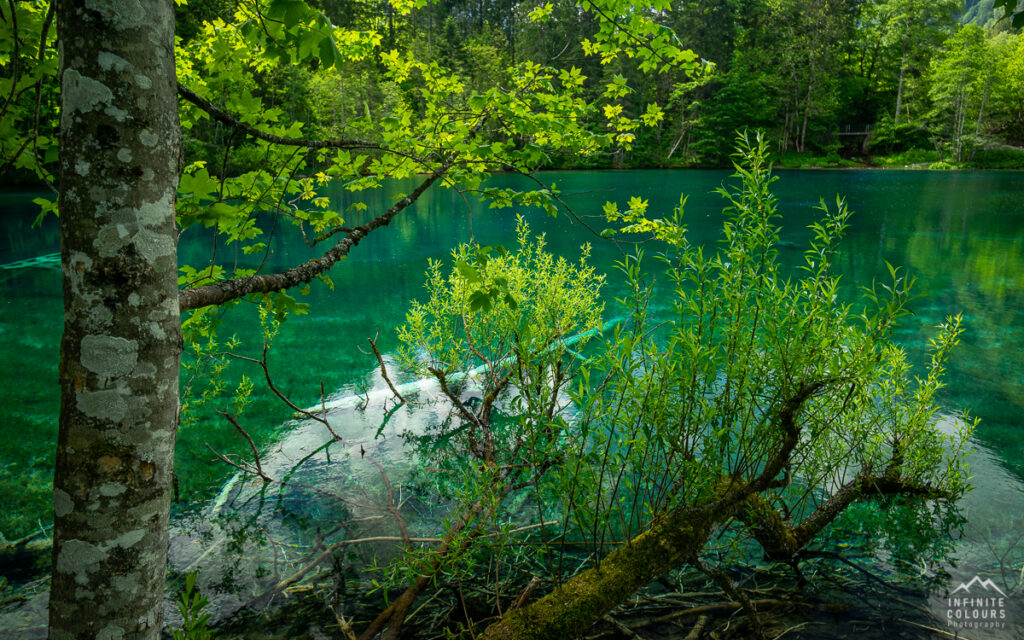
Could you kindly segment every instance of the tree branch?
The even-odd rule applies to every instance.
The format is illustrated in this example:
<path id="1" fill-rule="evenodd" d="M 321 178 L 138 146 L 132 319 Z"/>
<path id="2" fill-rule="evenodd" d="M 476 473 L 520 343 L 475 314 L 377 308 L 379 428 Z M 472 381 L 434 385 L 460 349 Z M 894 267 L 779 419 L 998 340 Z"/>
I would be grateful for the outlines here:
<path id="1" fill-rule="evenodd" d="M 404 403 L 407 401 L 396 388 L 388 375 L 381 353 L 377 347 L 375 337 L 374 339 L 368 338 L 368 341 L 379 364 L 382 377 L 394 395 L 400 403 Z"/>
<path id="2" fill-rule="evenodd" d="M 212 118 L 255 138 L 274 144 L 303 147 L 311 149 L 323 149 L 327 148 L 342 149 L 365 149 L 378 150 L 415 159 L 413 156 L 387 148 L 377 143 L 356 139 L 317 140 L 312 139 L 284 137 L 269 133 L 241 121 L 197 94 L 182 84 L 178 82 L 178 94 L 183 98 L 209 114 Z"/>
<path id="3" fill-rule="evenodd" d="M 179 306 L 181 312 L 224 303 L 250 294 L 274 292 L 305 284 L 327 271 L 373 230 L 389 225 L 392 218 L 417 200 L 420 195 L 443 175 L 452 164 L 449 160 L 440 166 L 411 193 L 400 200 L 384 213 L 364 225 L 355 228 L 348 233 L 320 258 L 314 259 L 280 273 L 246 276 L 179 291 Z"/>
<path id="4" fill-rule="evenodd" d="M 788 525 L 780 512 L 769 504 L 761 495 L 753 494 L 746 498 L 746 508 L 738 512 L 737 519 L 747 525 L 750 532 L 763 548 L 767 559 L 792 563 L 809 543 L 855 501 L 871 497 L 898 495 L 932 498 L 945 497 L 943 493 L 934 487 L 907 482 L 890 474 L 872 476 L 867 473 L 862 473 L 841 487 L 794 528 Z"/>
<path id="5" fill-rule="evenodd" d="M 828 379 L 805 383 L 783 403 L 778 415 L 778 422 L 783 436 L 782 441 L 777 451 L 765 464 L 759 475 L 745 484 L 743 478 L 734 476 L 723 477 L 715 490 L 720 498 L 706 507 L 710 512 L 726 513 L 750 497 L 775 486 L 777 476 L 785 469 L 800 438 L 801 427 L 796 420 L 796 416 L 806 401 L 827 385 L 837 381 L 836 377 Z"/>

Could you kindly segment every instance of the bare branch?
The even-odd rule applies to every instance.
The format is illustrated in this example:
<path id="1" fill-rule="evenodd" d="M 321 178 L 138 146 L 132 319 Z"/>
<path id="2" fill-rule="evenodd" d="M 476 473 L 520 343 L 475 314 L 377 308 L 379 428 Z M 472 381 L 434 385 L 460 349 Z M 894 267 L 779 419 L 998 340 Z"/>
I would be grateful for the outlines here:
<path id="1" fill-rule="evenodd" d="M 268 387 L 275 396 L 298 414 L 307 418 L 317 421 L 325 426 L 334 440 L 339 441 L 344 439 L 334 430 L 327 417 L 327 412 L 324 406 L 324 390 L 323 383 L 320 383 L 322 415 L 318 415 L 304 409 L 295 404 L 282 392 L 275 385 L 269 372 L 268 359 L 269 344 L 264 340 L 263 352 L 260 360 L 231 353 L 225 354 L 232 358 L 258 364 L 262 370 Z"/>
<path id="2" fill-rule="evenodd" d="M 398 391 L 390 379 L 387 373 L 386 367 L 381 354 L 376 345 L 375 339 L 367 338 L 370 345 L 379 364 L 382 377 L 398 401 L 402 403 L 406 402 L 405 398 Z"/>
<path id="3" fill-rule="evenodd" d="M 719 569 L 703 562 L 697 556 L 690 560 L 696 568 L 709 577 L 731 598 L 739 602 L 747 616 L 753 635 L 757 638 L 763 638 L 762 626 L 754 604 L 742 589 L 735 585 L 730 577 Z"/>
<path id="4" fill-rule="evenodd" d="M 219 410 L 217 412 L 228 420 L 235 428 L 247 441 L 254 457 L 254 461 L 257 473 L 265 483 L 273 481 L 269 476 L 264 473 L 257 448 L 252 438 L 238 422 L 235 417 L 228 412 Z M 218 456 L 223 459 L 223 456 Z"/>

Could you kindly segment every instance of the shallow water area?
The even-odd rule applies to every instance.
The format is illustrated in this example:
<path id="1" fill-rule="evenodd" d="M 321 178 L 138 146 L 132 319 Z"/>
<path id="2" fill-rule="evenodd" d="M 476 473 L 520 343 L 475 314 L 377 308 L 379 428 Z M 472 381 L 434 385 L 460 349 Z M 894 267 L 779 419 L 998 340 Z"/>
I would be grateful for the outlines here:
<path id="1" fill-rule="evenodd" d="M 952 359 L 942 402 L 950 411 L 966 407 L 983 420 L 974 438 L 973 491 L 960 503 L 967 521 L 958 543 L 947 591 L 980 577 L 1007 593 L 1012 629 L 961 629 L 944 626 L 950 608 L 939 592 L 926 597 L 936 628 L 968 638 L 1014 638 L 1024 629 L 1024 573 L 1024 332 L 1024 179 L 1012 172 L 784 171 L 776 185 L 782 215 L 782 261 L 790 267 L 798 266 L 819 198 L 832 203 L 842 193 L 855 213 L 840 260 L 845 294 L 853 297 L 860 287 L 886 275 L 885 261 L 908 268 L 922 294 L 897 335 L 915 362 L 921 363 L 934 326 L 951 313 L 964 312 L 967 333 Z M 231 606 L 240 606 L 302 563 L 321 535 L 345 521 L 379 516 L 360 506 L 387 504 L 376 459 L 398 478 L 409 458 L 398 434 L 444 418 L 442 404 L 398 408 L 389 418 L 384 440 L 372 438 L 387 412 L 383 402 L 334 410 L 332 422 L 346 442 L 333 444 L 323 425 L 293 419 L 292 411 L 264 393 L 242 421 L 260 447 L 269 475 L 291 475 L 292 491 L 283 493 L 254 480 L 232 482 L 237 470 L 217 460 L 206 445 L 223 454 L 252 458 L 245 441 L 226 423 L 211 415 L 181 432 L 176 465 L 183 498 L 176 506 L 172 560 L 177 571 L 215 561 L 225 575 L 203 583 L 226 602 L 231 586 L 240 587 Z M 339 398 L 383 391 L 373 356 L 358 349 L 376 334 L 385 356 L 395 348 L 394 328 L 402 322 L 409 299 L 421 296 L 427 257 L 442 258 L 460 240 L 510 246 L 515 222 L 509 211 L 468 210 L 455 193 L 434 189 L 390 227 L 370 236 L 331 275 L 337 288 L 313 287 L 311 315 L 291 317 L 283 326 L 269 357 L 275 380 L 301 407 L 317 405 L 320 381 Z M 32 230 L 31 193 L 0 193 L 4 234 L 0 235 L 0 344 L 6 364 L 0 372 L 0 497 L 0 531 L 12 540 L 46 527 L 58 404 L 56 375 L 61 319 L 60 278 L 51 258 L 58 245 L 54 220 Z M 580 213 L 595 214 L 607 199 L 622 203 L 633 194 L 648 199 L 653 217 L 668 216 L 682 191 L 689 194 L 685 217 L 693 242 L 713 243 L 720 227 L 721 198 L 710 192 L 729 177 L 722 171 L 625 171 L 543 174 Z M 594 245 L 593 263 L 612 276 L 606 299 L 617 293 L 613 262 L 623 254 L 570 219 L 525 212 L 536 232 L 546 232 L 552 252 L 572 257 L 584 241 Z M 244 305 L 226 312 L 224 326 L 239 336 L 248 354 L 257 355 L 261 341 L 254 311 Z M 272 237 L 267 269 L 274 270 L 308 257 L 305 246 L 278 230 Z M 197 265 L 208 258 L 211 246 L 207 233 L 184 238 L 181 259 Z M 349 532 L 355 537 L 398 537 L 391 517 L 364 521 Z M 247 520 L 252 538 L 227 554 L 228 540 Z M 422 536 L 430 537 L 431 502 L 408 502 L 424 514 Z M 229 386 L 255 371 L 239 368 L 228 374 Z M 334 201 L 346 207 L 353 196 L 337 193 Z M 599 219 L 586 218 L 596 229 L 604 226 Z M 380 203 L 369 196 L 370 211 Z M 376 548 L 394 548 L 391 540 Z"/>

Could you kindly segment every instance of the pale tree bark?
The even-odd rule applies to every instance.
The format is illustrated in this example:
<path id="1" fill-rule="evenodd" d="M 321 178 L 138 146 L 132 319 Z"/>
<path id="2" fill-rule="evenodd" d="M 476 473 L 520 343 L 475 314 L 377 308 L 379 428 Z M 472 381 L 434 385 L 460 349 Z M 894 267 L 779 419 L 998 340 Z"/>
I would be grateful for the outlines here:
<path id="1" fill-rule="evenodd" d="M 60 368 L 61 408 L 54 488 L 55 517 L 49 638 L 54 639 L 158 639 L 162 628 L 169 506 L 178 403 L 178 374 L 181 346 L 178 302 L 174 209 L 181 158 L 173 48 L 174 16 L 171 0 L 61 0 L 58 11 L 61 52 L 61 174 L 60 217 L 65 318 Z"/>
<path id="2" fill-rule="evenodd" d="M 987 71 L 986 80 L 983 94 L 980 106 L 970 153 L 968 158 L 968 162 L 973 161 L 975 155 L 978 147 L 978 142 L 980 139 L 985 112 L 990 91 L 994 73 L 990 62 Z"/>
<path id="3" fill-rule="evenodd" d="M 899 77 L 896 104 L 894 118 L 894 125 L 898 124 L 903 98 L 903 92 L 908 61 L 908 48 L 905 40 L 903 43 L 903 52 L 901 60 L 900 73 Z"/>

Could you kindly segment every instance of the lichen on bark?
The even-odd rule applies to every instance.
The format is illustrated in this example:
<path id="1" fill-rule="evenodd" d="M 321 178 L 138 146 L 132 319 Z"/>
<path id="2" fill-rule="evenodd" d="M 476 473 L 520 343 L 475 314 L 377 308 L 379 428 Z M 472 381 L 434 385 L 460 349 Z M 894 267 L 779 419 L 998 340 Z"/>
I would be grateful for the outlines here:
<path id="1" fill-rule="evenodd" d="M 61 183 L 60 214 L 65 310 L 60 369 L 62 399 L 54 487 L 54 566 L 50 602 L 50 638 L 158 638 L 161 632 L 174 440 L 177 426 L 180 329 L 177 300 L 175 202 L 180 162 L 180 133 L 177 116 L 172 3 L 146 0 L 127 3 L 77 0 L 59 3 L 58 20 L 61 37 Z"/>

